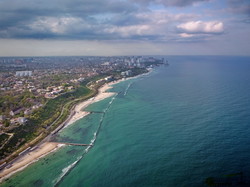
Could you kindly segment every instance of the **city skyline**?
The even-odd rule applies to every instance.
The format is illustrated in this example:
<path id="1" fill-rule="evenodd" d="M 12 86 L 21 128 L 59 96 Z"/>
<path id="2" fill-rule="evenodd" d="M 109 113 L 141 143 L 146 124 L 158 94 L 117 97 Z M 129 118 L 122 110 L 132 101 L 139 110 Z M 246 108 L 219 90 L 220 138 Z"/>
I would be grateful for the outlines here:
<path id="1" fill-rule="evenodd" d="M 0 1 L 0 56 L 56 56 L 79 55 L 93 55 L 97 56 L 102 55 L 106 56 L 113 55 L 250 55 L 250 2 L 246 0 L 176 0 L 172 1 L 168 0 L 105 0 L 101 1 L 97 0 L 83 0 L 71 1 L 67 0 L 37 1 L 25 0 L 21 2 L 16 0 Z"/>

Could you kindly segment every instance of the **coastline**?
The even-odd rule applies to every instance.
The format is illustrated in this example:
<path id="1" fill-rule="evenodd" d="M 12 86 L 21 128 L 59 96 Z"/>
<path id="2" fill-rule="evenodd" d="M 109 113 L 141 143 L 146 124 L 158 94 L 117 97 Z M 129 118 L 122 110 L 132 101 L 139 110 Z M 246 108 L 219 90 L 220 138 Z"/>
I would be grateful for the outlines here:
<path id="1" fill-rule="evenodd" d="M 57 150 L 61 147 L 63 146 L 63 144 L 59 144 L 55 142 L 51 142 L 45 141 L 45 142 L 38 144 L 36 148 L 33 150 L 23 155 L 18 157 L 11 165 L 10 167 L 5 167 L 0 173 L 0 183 L 14 174 L 20 171 L 21 171 L 31 164 L 37 161 L 41 158 Z M 98 89 L 98 91 L 97 95 L 87 100 L 81 102 L 77 104 L 76 105 L 73 109 L 74 113 L 68 120 L 66 124 L 62 129 L 63 129 L 89 114 L 89 112 L 84 111 L 85 108 L 94 103 L 102 100 L 112 96 L 116 94 L 115 92 L 107 92 L 107 90 L 111 89 L 114 84 L 117 84 L 123 81 L 129 79 L 122 79 L 108 83 L 105 84 Z"/>
<path id="2" fill-rule="evenodd" d="M 84 111 L 85 108 L 94 103 L 102 100 L 112 96 L 116 94 L 117 93 L 111 92 L 106 92 L 107 90 L 112 88 L 112 85 L 116 84 L 124 80 L 118 80 L 118 81 L 107 83 L 103 85 L 103 86 L 98 89 L 98 94 L 95 96 L 89 99 L 77 104 L 74 108 L 74 115 L 69 119 L 67 123 L 64 127 L 63 129 L 77 121 L 82 118 L 86 116 L 91 113 Z"/>
<path id="3" fill-rule="evenodd" d="M 51 142 L 46 142 L 38 146 L 37 147 L 36 149 L 24 155 L 19 158 L 13 163 L 11 167 L 3 169 L 0 174 L 0 182 L 10 177 L 14 174 L 20 171 L 21 171 L 31 164 L 37 161 L 43 157 L 47 155 L 52 152 L 56 151 L 58 149 L 64 145 L 60 144 L 59 144 Z"/>

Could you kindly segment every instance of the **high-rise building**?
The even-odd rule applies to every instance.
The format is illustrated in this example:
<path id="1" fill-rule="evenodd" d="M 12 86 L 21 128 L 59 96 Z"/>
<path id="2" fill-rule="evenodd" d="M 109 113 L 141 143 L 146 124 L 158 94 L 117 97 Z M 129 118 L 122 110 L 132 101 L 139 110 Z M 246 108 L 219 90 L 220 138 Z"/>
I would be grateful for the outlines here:
<path id="1" fill-rule="evenodd" d="M 22 77 L 23 76 L 32 76 L 32 71 L 16 71 L 16 76 Z"/>

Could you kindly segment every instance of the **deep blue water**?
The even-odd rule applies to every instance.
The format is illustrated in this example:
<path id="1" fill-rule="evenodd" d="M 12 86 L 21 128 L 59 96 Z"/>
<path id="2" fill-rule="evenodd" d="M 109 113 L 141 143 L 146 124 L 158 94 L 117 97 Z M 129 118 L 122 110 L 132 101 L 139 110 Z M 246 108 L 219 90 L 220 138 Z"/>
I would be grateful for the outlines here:
<path id="1" fill-rule="evenodd" d="M 1 186 L 91 186 L 144 186 L 193 187 L 208 186 L 204 181 L 209 177 L 213 177 L 216 182 L 226 182 L 231 183 L 235 186 L 239 186 L 240 174 L 229 177 L 225 175 L 243 172 L 243 182 L 250 184 L 250 71 L 250 57 L 187 56 L 168 56 L 169 66 L 158 67 L 148 75 L 117 84 L 112 90 L 120 94 L 92 105 L 87 110 L 105 111 L 105 115 L 101 114 L 92 114 L 80 120 L 62 131 L 57 138 L 58 141 L 69 141 L 89 144 L 92 139 L 94 146 L 87 151 L 83 148 L 68 146 L 30 166 L 25 170 L 15 175 Z"/>

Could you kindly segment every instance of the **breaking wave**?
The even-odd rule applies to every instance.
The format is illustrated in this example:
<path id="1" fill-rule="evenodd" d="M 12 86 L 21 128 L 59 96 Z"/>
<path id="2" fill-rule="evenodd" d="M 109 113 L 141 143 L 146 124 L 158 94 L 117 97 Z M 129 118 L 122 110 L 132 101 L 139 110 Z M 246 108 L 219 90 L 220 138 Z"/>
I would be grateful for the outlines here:
<path id="1" fill-rule="evenodd" d="M 125 95 L 126 97 L 128 90 L 132 84 L 134 82 L 130 82 L 132 83 L 129 83 L 124 93 L 124 97 Z"/>
<path id="2" fill-rule="evenodd" d="M 77 158 L 77 160 L 63 169 L 62 168 L 62 172 L 59 177 L 55 180 L 54 181 L 54 186 L 58 186 L 63 180 L 65 176 L 69 174 L 71 170 L 75 167 L 84 156 L 84 155 L 88 153 L 90 149 L 94 146 L 96 140 L 102 126 L 103 120 L 104 122 L 104 118 L 106 114 L 106 113 L 112 104 L 118 94 L 115 94 L 112 98 L 108 105 L 104 111 L 100 119 L 99 124 L 99 125 L 96 132 L 93 134 L 93 138 L 90 141 L 90 143 L 88 147 L 84 149 L 83 154 Z"/>

